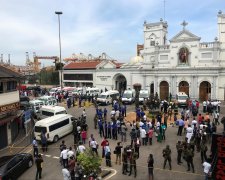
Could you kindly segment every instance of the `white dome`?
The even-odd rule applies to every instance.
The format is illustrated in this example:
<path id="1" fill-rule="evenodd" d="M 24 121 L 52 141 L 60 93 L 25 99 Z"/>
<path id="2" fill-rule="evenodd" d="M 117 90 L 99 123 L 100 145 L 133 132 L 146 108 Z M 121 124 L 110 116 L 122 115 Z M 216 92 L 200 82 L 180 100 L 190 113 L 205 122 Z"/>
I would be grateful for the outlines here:
<path id="1" fill-rule="evenodd" d="M 134 56 L 136 57 L 132 57 L 130 61 L 132 63 L 136 63 L 143 62 L 145 60 L 140 56 Z"/>

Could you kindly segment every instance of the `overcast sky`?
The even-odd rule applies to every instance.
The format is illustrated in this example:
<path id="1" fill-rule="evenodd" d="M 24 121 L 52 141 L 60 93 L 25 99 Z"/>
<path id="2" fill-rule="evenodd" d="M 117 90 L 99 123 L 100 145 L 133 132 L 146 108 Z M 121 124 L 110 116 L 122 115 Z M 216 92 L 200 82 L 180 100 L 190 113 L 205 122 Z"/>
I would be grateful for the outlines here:
<path id="1" fill-rule="evenodd" d="M 0 7 L 0 54 L 4 54 L 4 60 L 8 60 L 8 54 L 11 54 L 11 63 L 25 66 L 25 52 L 29 52 L 31 58 L 34 51 L 37 55 L 44 56 L 52 56 L 59 55 L 58 35 L 58 20 L 55 11 L 62 11 L 61 22 L 62 57 L 69 57 L 74 53 L 78 53 L 91 54 L 98 57 L 102 52 L 106 52 L 110 57 L 117 59 L 122 62 L 128 62 L 136 53 L 136 43 L 143 43 L 143 24 L 145 20 L 148 22 L 158 22 L 160 18 L 164 17 L 164 0 L 1 0 Z M 224 0 L 166 0 L 165 11 L 165 19 L 168 23 L 168 39 L 173 38 L 182 28 L 181 23 L 184 19 L 189 23 L 187 29 L 196 35 L 202 37 L 201 41 L 213 41 L 217 34 L 217 14 L 219 10 L 225 11 L 225 5 Z M 47 61 L 41 63 L 48 64 Z"/>

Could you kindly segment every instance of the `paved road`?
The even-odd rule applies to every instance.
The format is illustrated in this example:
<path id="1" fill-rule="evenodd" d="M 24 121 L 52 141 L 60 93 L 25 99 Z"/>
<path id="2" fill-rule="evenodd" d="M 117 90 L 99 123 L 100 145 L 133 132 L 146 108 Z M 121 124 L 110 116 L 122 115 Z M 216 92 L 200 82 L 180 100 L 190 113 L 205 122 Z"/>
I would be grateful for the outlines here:
<path id="1" fill-rule="evenodd" d="M 147 160 L 149 153 L 153 153 L 155 162 L 154 165 L 154 180 L 188 180 L 190 179 L 195 180 L 199 180 L 204 179 L 202 167 L 199 153 L 195 153 L 194 161 L 195 169 L 196 173 L 186 173 L 187 166 L 185 162 L 181 165 L 177 165 L 176 160 L 177 153 L 175 145 L 178 140 L 182 140 L 185 136 L 179 137 L 176 135 L 177 129 L 176 127 L 168 127 L 166 134 L 166 142 L 158 143 L 154 137 L 152 146 L 140 146 L 140 157 L 137 161 L 137 175 L 136 179 L 144 180 L 142 179 L 148 179 Z M 44 160 L 43 175 L 43 179 L 49 180 L 53 179 L 57 180 L 61 180 L 63 179 L 61 171 L 61 167 L 59 163 L 59 146 L 62 140 L 61 138 L 57 143 L 50 144 L 48 152 L 43 155 Z M 85 108 L 87 115 L 87 121 L 89 126 L 89 130 L 88 135 L 93 134 L 99 144 L 102 140 L 98 134 L 98 131 L 94 129 L 93 118 L 95 111 L 94 107 Z M 112 155 L 112 169 L 114 169 L 114 173 L 111 178 L 105 178 L 107 179 L 118 180 L 127 179 L 125 180 L 135 179 L 134 176 L 122 175 L 122 169 L 121 165 L 116 165 L 114 155 Z M 163 165 L 162 150 L 168 143 L 172 150 L 172 168 L 171 172 L 167 164 L 166 170 L 162 169 Z M 35 166 L 26 171 L 19 179 L 22 180 L 28 180 L 35 178 Z M 69 113 L 77 117 L 82 114 L 82 108 L 76 108 L 78 107 L 69 109 Z M 65 141 L 67 146 L 72 146 L 73 142 L 73 137 L 71 134 L 63 138 Z M 117 141 L 113 140 L 109 140 L 111 149 L 113 151 Z M 127 142 L 122 145 L 125 146 L 130 143 L 130 138 L 128 138 Z M 134 106 L 129 106 L 128 111 L 134 110 Z M 105 167 L 105 161 L 103 158 L 102 163 L 102 167 Z M 31 147 L 26 149 L 27 152 L 31 152 Z M 222 126 L 220 124 L 219 131 L 222 131 Z M 111 106 L 108 106 L 108 113 L 111 109 Z M 224 108 L 221 108 L 224 115 Z"/>

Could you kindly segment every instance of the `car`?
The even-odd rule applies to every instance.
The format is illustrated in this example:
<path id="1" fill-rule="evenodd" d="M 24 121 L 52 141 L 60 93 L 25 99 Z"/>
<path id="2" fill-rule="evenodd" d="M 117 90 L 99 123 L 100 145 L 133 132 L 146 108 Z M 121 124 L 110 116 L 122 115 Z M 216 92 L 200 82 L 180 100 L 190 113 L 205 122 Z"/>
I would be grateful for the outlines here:
<path id="1" fill-rule="evenodd" d="M 19 176 L 25 171 L 31 167 L 32 167 L 33 163 L 33 158 L 31 154 L 25 153 L 21 153 L 17 154 L 8 156 L 4 156 L 0 158 L 0 180 L 7 180 L 18 179 Z"/>

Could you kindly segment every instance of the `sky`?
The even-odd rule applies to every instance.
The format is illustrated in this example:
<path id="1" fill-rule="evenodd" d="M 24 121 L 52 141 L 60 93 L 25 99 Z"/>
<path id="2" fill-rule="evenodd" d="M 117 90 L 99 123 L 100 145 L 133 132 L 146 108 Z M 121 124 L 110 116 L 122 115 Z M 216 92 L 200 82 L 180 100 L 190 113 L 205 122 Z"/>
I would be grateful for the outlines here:
<path id="1" fill-rule="evenodd" d="M 164 0 L 19 0 L 1 0 L 0 5 L 0 54 L 3 54 L 4 61 L 8 60 L 8 54 L 10 54 L 11 64 L 21 65 L 25 65 L 26 59 L 26 52 L 29 52 L 30 59 L 33 60 L 33 51 L 39 56 L 59 56 L 58 18 L 54 11 L 61 11 L 64 13 L 60 16 L 61 28 L 62 58 L 70 57 L 73 53 L 77 54 L 82 53 L 86 55 L 91 54 L 96 57 L 105 52 L 108 56 L 121 62 L 129 62 L 131 58 L 136 55 L 136 43 L 142 44 L 144 42 L 143 25 L 144 21 L 151 22 L 159 22 L 160 18 L 164 18 Z M 168 24 L 168 40 L 170 39 L 182 30 L 181 22 L 184 20 L 188 22 L 187 30 L 200 37 L 202 42 L 212 42 L 217 35 L 217 16 L 219 9 L 225 13 L 225 5 L 224 0 L 165 0 L 165 20 Z M 47 61 L 41 60 L 42 66 L 47 65 L 51 65 L 52 61 Z"/>

